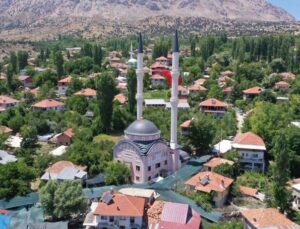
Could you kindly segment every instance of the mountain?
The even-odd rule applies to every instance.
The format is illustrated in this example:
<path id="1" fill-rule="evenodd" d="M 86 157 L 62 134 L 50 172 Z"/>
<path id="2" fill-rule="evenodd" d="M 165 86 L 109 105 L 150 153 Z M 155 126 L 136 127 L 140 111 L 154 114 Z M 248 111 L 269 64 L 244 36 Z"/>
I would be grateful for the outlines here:
<path id="1" fill-rule="evenodd" d="M 119 32 L 129 32 L 136 29 L 145 23 L 151 25 L 150 19 L 157 22 L 159 27 L 167 21 L 160 21 L 166 17 L 168 22 L 170 18 L 181 21 L 189 20 L 196 21 L 201 19 L 201 24 L 218 24 L 221 29 L 226 21 L 234 24 L 239 23 L 245 24 L 250 21 L 254 23 L 262 22 L 275 23 L 294 23 L 294 18 L 284 10 L 273 5 L 264 0 L 45 0 L 1 0 L 0 3 L 0 36 L 4 38 L 13 37 L 29 37 L 33 34 L 43 38 L 62 33 L 75 33 L 79 32 L 88 35 L 92 34 L 97 36 L 105 33 L 109 34 Z M 151 30 L 156 28 L 148 28 Z"/>

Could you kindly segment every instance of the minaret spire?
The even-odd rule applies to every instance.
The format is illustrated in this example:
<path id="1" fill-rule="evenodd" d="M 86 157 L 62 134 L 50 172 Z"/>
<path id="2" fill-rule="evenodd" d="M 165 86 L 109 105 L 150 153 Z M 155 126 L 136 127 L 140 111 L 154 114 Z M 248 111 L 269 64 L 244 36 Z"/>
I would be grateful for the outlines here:
<path id="1" fill-rule="evenodd" d="M 174 150 L 178 148 L 177 139 L 177 123 L 178 103 L 178 88 L 179 68 L 179 46 L 178 35 L 178 31 L 176 30 L 174 35 L 173 42 L 172 66 L 172 72 L 171 70 L 172 80 L 172 92 L 170 101 L 171 105 L 171 135 L 170 148 Z"/>
<path id="2" fill-rule="evenodd" d="M 137 92 L 136 96 L 137 104 L 137 120 L 141 120 L 143 115 L 143 80 L 144 76 L 143 65 L 143 49 L 142 36 L 140 32 L 139 34 L 138 50 L 137 61 L 137 67 L 136 71 L 137 79 Z"/>
<path id="3" fill-rule="evenodd" d="M 130 50 L 129 55 L 130 53 L 130 59 L 133 59 L 133 54 L 134 56 L 132 41 L 131 43 Z"/>

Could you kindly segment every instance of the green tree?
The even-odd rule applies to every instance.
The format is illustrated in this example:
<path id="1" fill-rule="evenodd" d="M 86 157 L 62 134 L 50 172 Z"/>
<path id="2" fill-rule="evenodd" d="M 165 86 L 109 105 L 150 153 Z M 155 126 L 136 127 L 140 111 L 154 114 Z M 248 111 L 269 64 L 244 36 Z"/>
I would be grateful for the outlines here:
<path id="1" fill-rule="evenodd" d="M 56 70 L 58 77 L 61 78 L 63 76 L 64 72 L 64 61 L 63 56 L 61 51 L 58 51 L 54 53 L 54 60 L 53 60 Z"/>
<path id="2" fill-rule="evenodd" d="M 25 68 L 28 64 L 28 53 L 25 51 L 18 51 L 17 56 L 18 62 L 18 66 L 19 70 L 21 70 Z"/>
<path id="3" fill-rule="evenodd" d="M 10 54 L 10 65 L 11 63 L 13 73 L 17 73 L 17 57 L 15 52 L 13 50 Z"/>
<path id="4" fill-rule="evenodd" d="M 36 128 L 31 127 L 27 126 L 23 126 L 21 129 L 21 135 L 23 139 L 22 138 L 21 147 L 25 148 L 23 149 L 28 149 L 35 148 L 37 144 L 38 139 L 37 135 L 37 131 Z"/>
<path id="5" fill-rule="evenodd" d="M 113 103 L 114 97 L 116 93 L 116 84 L 111 74 L 107 73 L 103 73 L 99 79 L 97 81 L 97 101 L 99 105 L 100 115 L 103 131 L 106 132 L 110 131 L 111 127 L 111 123 L 113 111 Z"/>
<path id="6" fill-rule="evenodd" d="M 13 73 L 14 71 L 12 65 L 10 65 L 12 64 L 8 65 L 6 73 L 7 73 L 6 84 L 7 90 L 8 92 L 12 92 L 14 91 L 13 88 Z"/>
<path id="7" fill-rule="evenodd" d="M 73 96 L 69 98 L 68 97 L 67 104 L 70 110 L 76 111 L 80 114 L 82 115 L 86 113 L 88 107 L 88 103 L 87 99 L 83 96 Z"/>
<path id="8" fill-rule="evenodd" d="M 198 114 L 194 119 L 190 128 L 190 132 L 188 136 L 187 137 L 187 144 L 191 146 L 195 151 L 197 155 L 201 155 L 206 154 L 209 150 L 211 146 L 214 137 L 215 131 L 215 127 L 214 127 L 212 118 L 213 117 L 202 114 Z"/>
<path id="9" fill-rule="evenodd" d="M 112 184 L 119 185 L 123 184 L 128 181 L 131 174 L 129 169 L 128 166 L 122 163 L 113 161 L 111 162 L 109 162 L 106 169 L 105 170 L 105 183 L 108 185 Z"/>
<path id="10" fill-rule="evenodd" d="M 128 96 L 128 100 L 129 110 L 132 114 L 134 111 L 134 110 L 136 103 L 136 97 L 135 99 L 137 88 L 137 77 L 134 69 L 132 68 L 128 70 L 127 76 L 127 80 Z"/>
<path id="11" fill-rule="evenodd" d="M 55 184 L 55 181 L 49 181 L 48 184 L 41 188 L 40 193 L 40 200 L 46 214 L 58 219 L 67 218 L 74 214 L 78 214 L 82 212 L 86 209 L 87 203 L 83 193 L 80 181 L 65 181 L 61 183 Z"/>
<path id="12" fill-rule="evenodd" d="M 233 177 L 237 174 L 236 173 L 234 165 L 232 165 L 225 163 L 227 164 L 222 164 L 214 168 L 214 172 L 224 176 L 226 177 L 235 178 Z"/>
<path id="13" fill-rule="evenodd" d="M 19 195 L 23 196 L 24 195 L 25 195 L 31 191 L 30 186 L 30 182 L 32 182 L 35 178 L 35 174 L 34 170 L 30 167 L 29 167 L 24 163 L 20 161 L 19 162 L 15 162 L 6 164 L 0 166 L 0 199 L 5 198 L 10 198 Z"/>
<path id="14" fill-rule="evenodd" d="M 281 131 L 274 139 L 274 144 L 273 153 L 275 156 L 275 162 L 274 167 L 272 170 L 273 185 L 272 186 L 273 201 L 273 205 L 280 208 L 282 212 L 290 209 L 291 194 L 289 190 L 287 190 L 287 183 L 289 179 L 290 171 L 290 164 L 291 154 L 289 146 L 289 141 L 287 133 Z"/>

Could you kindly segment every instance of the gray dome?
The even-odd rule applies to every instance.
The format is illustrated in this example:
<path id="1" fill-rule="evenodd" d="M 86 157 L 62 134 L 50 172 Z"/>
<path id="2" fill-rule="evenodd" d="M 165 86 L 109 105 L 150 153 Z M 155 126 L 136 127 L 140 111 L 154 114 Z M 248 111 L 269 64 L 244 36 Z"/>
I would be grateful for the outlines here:
<path id="1" fill-rule="evenodd" d="M 151 135 L 160 134 L 160 132 L 158 128 L 157 128 L 155 124 L 148 120 L 143 119 L 141 120 L 137 120 L 130 124 L 128 128 L 125 130 L 125 134 L 134 135 Z"/>

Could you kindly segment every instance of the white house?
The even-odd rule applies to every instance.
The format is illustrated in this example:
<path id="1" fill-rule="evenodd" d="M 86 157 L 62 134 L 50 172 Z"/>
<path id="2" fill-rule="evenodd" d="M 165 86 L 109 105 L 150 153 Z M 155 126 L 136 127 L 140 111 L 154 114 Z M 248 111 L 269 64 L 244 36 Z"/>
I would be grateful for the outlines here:
<path id="1" fill-rule="evenodd" d="M 144 198 L 133 196 L 126 195 L 119 193 L 115 193 L 112 191 L 108 191 L 103 194 L 96 208 L 92 209 L 92 210 L 87 216 L 84 222 L 83 226 L 91 226 L 95 228 L 100 228 L 102 229 L 107 228 L 111 228 L 128 229 L 137 228 L 135 229 L 145 228 L 143 224 L 144 211 L 146 203 Z"/>
<path id="2" fill-rule="evenodd" d="M 46 99 L 32 105 L 32 109 L 35 110 L 51 111 L 63 111 L 65 107 L 64 104 L 64 103 L 51 99 Z"/>
<path id="3" fill-rule="evenodd" d="M 300 209 L 300 183 L 296 184 L 295 183 L 292 187 L 293 191 L 292 196 L 293 194 L 294 199 L 293 203 L 294 207 L 297 207 L 295 208 Z"/>
<path id="4" fill-rule="evenodd" d="M 242 169 L 247 170 L 251 170 L 255 171 L 264 172 L 265 170 L 265 157 L 266 147 L 264 142 L 262 138 L 255 134 L 251 132 L 237 134 L 232 143 L 232 148 L 236 150 L 239 154 L 240 158 L 239 161 L 242 165 Z"/>
<path id="5" fill-rule="evenodd" d="M 73 77 L 69 76 L 65 78 L 58 81 L 58 94 L 61 95 L 66 95 L 66 93 L 71 82 L 72 78 Z"/>

